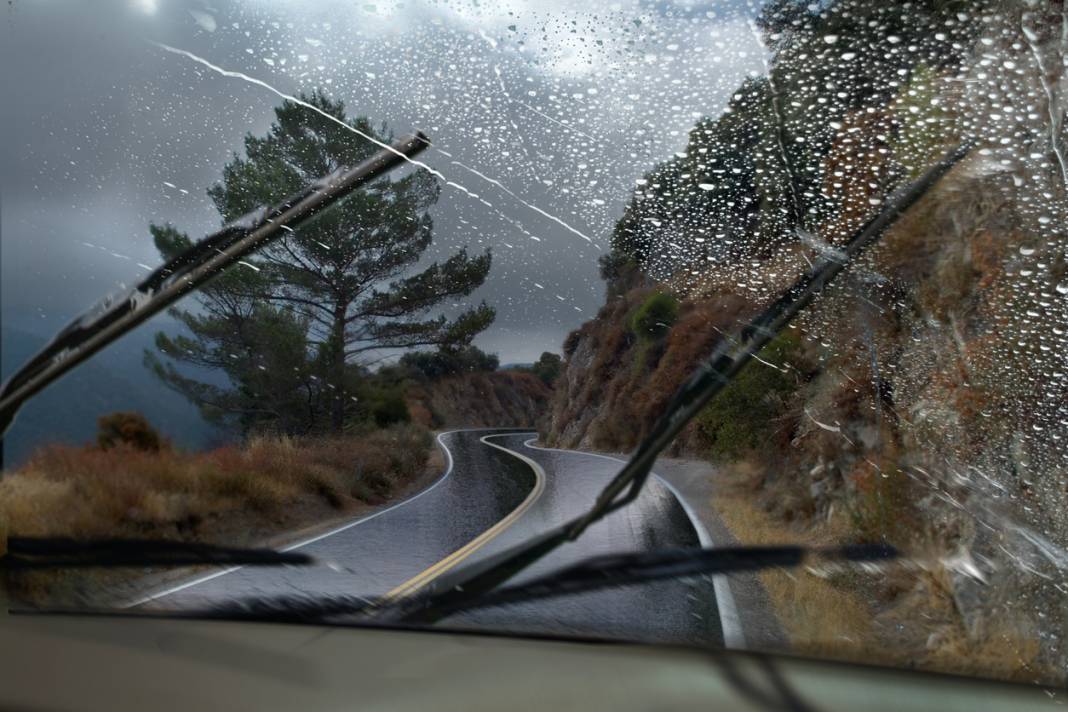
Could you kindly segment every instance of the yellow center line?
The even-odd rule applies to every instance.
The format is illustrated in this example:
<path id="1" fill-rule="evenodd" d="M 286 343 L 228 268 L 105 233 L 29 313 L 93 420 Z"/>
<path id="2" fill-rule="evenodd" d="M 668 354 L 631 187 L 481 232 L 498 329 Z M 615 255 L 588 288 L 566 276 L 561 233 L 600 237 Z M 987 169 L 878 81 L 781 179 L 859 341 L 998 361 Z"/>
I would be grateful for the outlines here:
<path id="1" fill-rule="evenodd" d="M 383 596 L 387 600 L 409 595 L 426 585 L 439 576 L 454 567 L 500 534 L 517 521 L 534 503 L 545 490 L 545 472 L 537 462 L 526 456 L 508 449 L 502 446 L 488 441 L 489 437 L 498 437 L 498 435 L 487 435 L 479 439 L 481 443 L 498 449 L 522 460 L 533 469 L 535 477 L 535 486 L 525 499 L 513 510 L 491 527 L 462 547 L 391 590 Z"/>

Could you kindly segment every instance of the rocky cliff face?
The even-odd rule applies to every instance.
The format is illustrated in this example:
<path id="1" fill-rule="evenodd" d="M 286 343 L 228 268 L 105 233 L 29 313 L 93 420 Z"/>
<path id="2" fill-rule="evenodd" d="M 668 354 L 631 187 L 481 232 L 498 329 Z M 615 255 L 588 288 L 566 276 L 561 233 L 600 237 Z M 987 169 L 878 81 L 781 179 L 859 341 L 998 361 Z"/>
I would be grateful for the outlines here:
<path id="1" fill-rule="evenodd" d="M 684 300 L 675 324 L 663 337 L 652 341 L 644 341 L 631 330 L 630 320 L 635 311 L 659 289 L 647 286 L 633 288 L 608 302 L 595 318 L 570 335 L 565 345 L 566 367 L 556 384 L 548 417 L 542 426 L 547 440 L 559 446 L 624 451 L 632 448 L 666 406 L 669 399 L 703 356 L 711 350 L 724 329 L 730 329 L 738 318 L 752 308 L 752 303 L 743 296 L 728 294 Z M 679 442 L 685 446 L 692 438 L 692 429 Z"/>

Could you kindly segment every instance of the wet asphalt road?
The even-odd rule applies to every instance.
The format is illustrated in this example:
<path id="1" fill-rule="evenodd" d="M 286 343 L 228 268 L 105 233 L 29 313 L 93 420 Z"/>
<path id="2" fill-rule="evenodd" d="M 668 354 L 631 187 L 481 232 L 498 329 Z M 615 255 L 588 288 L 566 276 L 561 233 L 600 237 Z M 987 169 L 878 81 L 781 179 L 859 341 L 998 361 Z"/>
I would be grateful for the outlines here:
<path id="1" fill-rule="evenodd" d="M 426 490 L 403 502 L 363 518 L 337 532 L 297 547 L 332 566 L 273 569 L 240 568 L 205 580 L 196 579 L 153 598 L 149 605 L 157 609 L 196 608 L 249 596 L 356 594 L 369 597 L 382 595 L 453 554 L 526 502 L 524 513 L 457 565 L 468 564 L 578 515 L 590 505 L 601 488 L 622 466 L 618 461 L 583 453 L 532 448 L 533 432 L 474 430 L 445 433 L 439 438 L 450 457 L 451 469 Z M 447 625 L 486 627 L 505 630 L 720 645 L 723 639 L 715 593 L 709 577 L 686 581 L 672 581 L 589 593 L 475 612 L 446 620 Z M 586 557 L 604 553 L 665 547 L 700 546 L 697 530 L 674 494 L 657 479 L 651 479 L 638 500 L 591 527 L 579 540 L 565 545 L 523 573 L 519 579 L 539 575 Z M 529 498 L 539 478 L 520 458 L 481 442 L 482 438 L 534 460 L 544 470 L 543 491 L 531 502 Z"/>

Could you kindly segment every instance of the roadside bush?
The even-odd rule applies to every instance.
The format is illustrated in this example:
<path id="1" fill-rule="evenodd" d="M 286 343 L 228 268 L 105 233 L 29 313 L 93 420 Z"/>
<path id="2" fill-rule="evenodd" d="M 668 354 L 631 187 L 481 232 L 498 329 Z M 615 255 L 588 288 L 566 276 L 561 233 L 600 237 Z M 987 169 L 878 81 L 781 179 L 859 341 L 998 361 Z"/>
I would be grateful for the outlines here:
<path id="1" fill-rule="evenodd" d="M 669 294 L 661 292 L 656 292 L 649 296 L 639 307 L 631 318 L 630 327 L 632 332 L 641 340 L 650 341 L 658 340 L 666 336 L 678 319 L 679 311 L 679 304 L 676 298 Z"/>
<path id="2" fill-rule="evenodd" d="M 398 425 L 360 435 L 295 438 L 266 435 L 254 436 L 243 444 L 225 446 L 206 452 L 188 452 L 170 448 L 155 453 L 124 446 L 106 449 L 55 444 L 37 450 L 25 464 L 0 476 L 0 520 L 13 536 L 142 537 L 250 545 L 280 531 L 322 520 L 324 516 L 365 503 L 375 504 L 395 496 L 425 473 L 433 441 L 427 429 L 411 425 Z M 67 595 L 78 596 L 116 579 L 98 579 L 99 572 L 65 570 L 10 574 L 8 592 L 26 601 L 64 603 Z"/>
<path id="3" fill-rule="evenodd" d="M 630 256 L 617 250 L 601 256 L 598 261 L 601 277 L 606 282 L 607 296 L 611 298 L 622 294 L 641 283 L 643 276 L 638 263 Z"/>
<path id="4" fill-rule="evenodd" d="M 292 519 L 291 505 L 302 497 L 321 498 L 332 507 L 341 508 L 362 497 L 352 493 L 361 473 L 376 481 L 376 498 L 390 495 L 422 473 L 433 443 L 429 430 L 413 425 L 398 425 L 361 435 L 297 438 L 257 435 L 241 445 L 228 445 L 205 452 L 185 452 L 172 449 L 156 453 L 121 447 L 106 449 L 55 444 L 38 450 L 18 470 L 6 471 L 0 481 L 0 518 L 15 535 L 87 536 L 162 535 L 212 541 L 221 533 L 229 541 L 235 516 L 259 527 L 282 527 Z M 173 528 L 189 519 L 204 524 L 189 530 Z"/>
<path id="5" fill-rule="evenodd" d="M 759 355 L 763 362 L 753 359 L 709 404 L 696 418 L 697 440 L 712 460 L 721 461 L 737 457 L 747 452 L 758 448 L 775 434 L 776 420 L 785 412 L 784 401 L 799 385 L 794 371 L 788 368 L 800 357 L 800 340 L 795 331 L 787 330 L 764 348 Z M 781 368 L 772 367 L 769 363 Z"/>
<path id="6" fill-rule="evenodd" d="M 562 358 L 557 354 L 549 352 L 543 352 L 537 361 L 532 365 L 531 370 L 541 381 L 547 385 L 552 385 L 561 372 L 562 366 Z"/>
<path id="7" fill-rule="evenodd" d="M 577 348 L 582 338 L 583 334 L 581 329 L 575 329 L 566 336 L 562 347 L 564 352 L 565 357 L 570 358 Z"/>
<path id="8" fill-rule="evenodd" d="M 396 424 L 410 422 L 411 417 L 401 389 L 397 388 L 381 388 L 370 391 L 368 398 L 368 407 L 371 418 L 377 427 L 384 428 Z"/>
<path id="9" fill-rule="evenodd" d="M 849 476 L 856 491 L 848 504 L 849 515 L 855 532 L 862 540 L 873 542 L 883 541 L 898 545 L 907 544 L 916 531 L 918 525 L 910 515 L 914 499 L 909 490 L 909 480 L 895 467 L 886 467 L 883 472 L 877 471 L 866 462 L 860 462 Z"/>
<path id="10" fill-rule="evenodd" d="M 106 450 L 122 445 L 128 446 L 134 449 L 149 452 L 157 452 L 166 447 L 168 443 L 147 420 L 144 416 L 136 412 L 117 412 L 101 416 L 97 419 L 98 431 L 96 438 L 97 443 L 100 448 Z"/>

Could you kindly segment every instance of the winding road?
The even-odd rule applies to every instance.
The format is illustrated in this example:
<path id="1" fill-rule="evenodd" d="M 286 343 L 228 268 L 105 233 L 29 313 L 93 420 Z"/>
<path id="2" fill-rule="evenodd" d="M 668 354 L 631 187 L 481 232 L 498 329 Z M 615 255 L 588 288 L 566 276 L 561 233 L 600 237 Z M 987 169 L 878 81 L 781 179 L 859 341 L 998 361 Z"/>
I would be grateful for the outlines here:
<path id="1" fill-rule="evenodd" d="M 260 569 L 239 567 L 204 575 L 147 596 L 133 603 L 159 609 L 194 608 L 250 596 L 355 594 L 368 597 L 409 594 L 454 567 L 480 559 L 586 511 L 602 487 L 623 466 L 620 460 L 600 455 L 535 447 L 536 433 L 483 429 L 446 432 L 437 438 L 449 462 L 445 474 L 415 496 L 285 549 L 303 551 L 330 565 L 307 568 Z M 699 577 L 588 593 L 475 612 L 448 619 L 447 624 L 456 627 L 488 627 L 519 632 L 606 636 L 637 640 L 745 647 L 729 586 L 722 577 Z M 702 525 L 666 482 L 653 476 L 635 502 L 591 527 L 581 538 L 558 549 L 516 578 L 530 578 L 592 555 L 630 550 L 713 545 Z"/>

